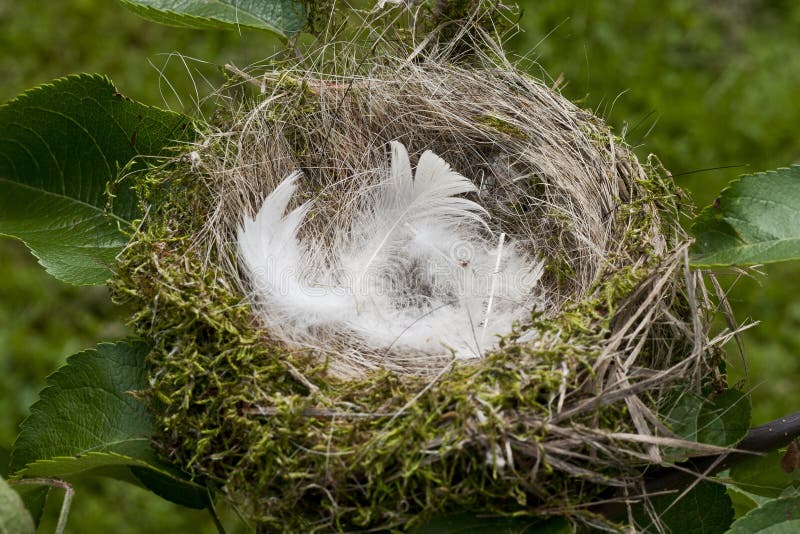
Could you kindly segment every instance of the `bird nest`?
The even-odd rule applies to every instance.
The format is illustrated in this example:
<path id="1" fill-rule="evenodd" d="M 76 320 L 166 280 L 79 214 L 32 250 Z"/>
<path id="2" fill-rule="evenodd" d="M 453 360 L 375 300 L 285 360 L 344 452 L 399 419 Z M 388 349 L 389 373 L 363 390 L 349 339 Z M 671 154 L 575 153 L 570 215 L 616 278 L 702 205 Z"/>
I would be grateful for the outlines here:
<path id="1" fill-rule="evenodd" d="M 433 515 L 457 511 L 537 516 L 560 514 L 601 525 L 586 504 L 628 484 L 647 464 L 667 462 L 665 443 L 673 436 L 659 415 L 666 398 L 677 389 L 708 392 L 724 388 L 718 346 L 725 338 L 708 338 L 713 307 L 700 274 L 687 266 L 687 238 L 678 223 L 681 194 L 655 158 L 643 163 L 601 120 L 496 55 L 476 55 L 458 65 L 432 52 L 408 59 L 379 54 L 321 69 L 320 56 L 238 75 L 221 94 L 217 112 L 185 155 L 139 179 L 138 187 L 146 215 L 120 261 L 114 287 L 117 300 L 133 306 L 136 331 L 152 342 L 149 403 L 163 430 L 158 444 L 165 458 L 223 492 L 262 529 L 299 532 L 415 527 Z M 340 318 L 315 316 L 317 302 L 275 301 L 243 250 L 248 241 L 267 250 L 275 246 L 275 230 L 296 214 L 284 238 L 295 250 L 278 249 L 277 257 L 313 258 L 314 270 L 362 253 L 388 218 L 396 217 L 403 232 L 377 271 L 392 281 L 424 278 L 412 245 L 417 228 L 437 227 L 427 218 L 409 225 L 382 199 L 392 178 L 403 173 L 409 188 L 421 185 L 420 169 L 433 164 L 461 185 L 445 197 L 481 220 L 468 223 L 463 212 L 428 234 L 440 253 L 450 230 L 470 246 L 475 262 L 500 257 L 487 277 L 522 269 L 524 312 L 486 303 L 506 289 L 481 289 L 471 332 L 485 337 L 469 355 L 448 341 L 452 332 L 431 330 L 421 346 L 402 342 L 409 313 L 428 314 L 453 304 L 429 284 L 384 302 L 393 334 L 400 328 L 400 342 L 382 344 L 369 336 L 381 326 L 358 327 L 359 311 L 345 310 Z M 281 186 L 291 189 L 272 209 L 272 223 L 252 230 L 270 197 Z M 454 251 L 447 264 L 467 268 Z M 493 308 L 508 324 L 491 323 Z"/>

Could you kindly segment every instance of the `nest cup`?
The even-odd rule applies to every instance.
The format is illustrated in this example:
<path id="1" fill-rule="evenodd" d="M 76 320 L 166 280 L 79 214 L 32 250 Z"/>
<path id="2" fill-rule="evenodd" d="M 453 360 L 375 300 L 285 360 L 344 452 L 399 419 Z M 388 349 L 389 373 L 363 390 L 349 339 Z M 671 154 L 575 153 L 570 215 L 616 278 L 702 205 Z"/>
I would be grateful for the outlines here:
<path id="1" fill-rule="evenodd" d="M 223 492 L 262 530 L 311 531 L 412 528 L 436 514 L 466 510 L 498 514 L 565 515 L 599 526 L 605 525 L 581 505 L 628 483 L 647 464 L 667 460 L 659 439 L 672 436 L 657 414 L 664 399 L 676 389 L 724 388 L 718 348 L 726 336 L 708 339 L 712 305 L 699 273 L 687 269 L 687 239 L 678 224 L 680 193 L 655 159 L 643 164 L 601 120 L 496 55 L 473 57 L 469 65 L 455 64 L 435 54 L 421 54 L 411 59 L 386 56 L 338 65 L 333 74 L 308 67 L 310 60 L 237 76 L 237 84 L 222 94 L 219 113 L 188 156 L 153 171 L 139 185 L 147 216 L 121 259 L 115 293 L 118 300 L 133 304 L 139 333 L 152 341 L 150 406 L 165 430 L 159 444 L 166 458 Z M 326 346 L 295 346 L 263 325 L 252 297 L 252 287 L 235 248 L 237 228 L 292 171 L 302 170 L 297 203 L 314 199 L 314 209 L 302 233 L 319 235 L 386 173 L 389 141 L 402 141 L 415 163 L 422 152 L 430 149 L 479 187 L 470 198 L 488 210 L 490 225 L 545 263 L 538 287 L 544 302 L 480 359 L 456 360 L 446 352 L 425 358 L 361 348 L 345 339 Z"/>

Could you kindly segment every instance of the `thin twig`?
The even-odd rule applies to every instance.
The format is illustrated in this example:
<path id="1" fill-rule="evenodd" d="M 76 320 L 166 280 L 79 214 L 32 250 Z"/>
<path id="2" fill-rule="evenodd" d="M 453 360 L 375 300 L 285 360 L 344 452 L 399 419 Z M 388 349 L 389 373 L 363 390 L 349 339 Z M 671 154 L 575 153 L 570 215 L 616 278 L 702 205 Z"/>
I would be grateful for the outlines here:
<path id="1" fill-rule="evenodd" d="M 644 495 L 649 496 L 667 491 L 681 489 L 699 477 L 709 477 L 734 465 L 748 458 L 752 458 L 754 453 L 767 453 L 785 446 L 800 435 L 800 410 L 750 430 L 746 437 L 735 446 L 735 451 L 693 458 L 672 467 L 661 468 L 639 479 L 635 484 L 644 484 Z M 624 492 L 617 491 L 618 502 L 600 502 L 594 510 L 608 517 L 618 517 L 625 512 Z"/>
<path id="2" fill-rule="evenodd" d="M 307 388 L 312 395 L 317 395 L 320 391 L 319 387 L 318 387 L 309 380 L 295 367 L 288 361 L 283 361 L 290 375 L 298 382 Z"/>

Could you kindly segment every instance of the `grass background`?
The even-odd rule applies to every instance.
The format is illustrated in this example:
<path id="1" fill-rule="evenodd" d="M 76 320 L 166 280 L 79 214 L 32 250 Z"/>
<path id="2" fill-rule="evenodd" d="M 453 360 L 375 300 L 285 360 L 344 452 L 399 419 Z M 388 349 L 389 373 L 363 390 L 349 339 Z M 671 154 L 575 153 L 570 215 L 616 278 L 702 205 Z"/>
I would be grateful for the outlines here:
<path id="1" fill-rule="evenodd" d="M 739 175 L 800 162 L 800 4 L 794 1 L 740 0 L 609 0 L 603 1 L 523 0 L 522 32 L 509 43 L 513 52 L 539 61 L 534 74 L 553 79 L 563 74 L 567 96 L 604 117 L 634 145 L 641 158 L 654 152 L 701 205 L 708 204 L 727 182 Z M 45 3 L 0 0 L 0 102 L 38 83 L 74 72 L 97 72 L 109 75 L 125 94 L 148 103 L 191 108 L 191 82 L 185 67 L 171 52 L 220 64 L 230 61 L 244 66 L 269 54 L 276 42 L 265 35 L 191 31 L 157 26 L 134 16 L 117 3 L 104 0 L 65 0 Z M 50 279 L 20 243 L 0 238 L 0 467 L 4 464 L 18 426 L 45 379 L 70 354 L 125 335 L 124 318 L 109 304 L 105 288 L 71 288 Z M 733 307 L 740 319 L 751 318 L 762 322 L 745 335 L 756 424 L 800 408 L 800 306 L 796 263 L 765 267 L 765 276 L 738 282 L 732 290 Z M 140 490 L 114 482 L 93 480 L 80 483 L 68 530 L 72 532 L 214 532 L 204 513 L 182 510 Z M 732 351 L 730 366 L 733 381 L 744 380 L 742 364 Z M 180 103 L 171 93 L 165 79 L 173 83 L 184 98 Z M 225 524 L 241 530 L 232 513 L 226 513 Z"/>

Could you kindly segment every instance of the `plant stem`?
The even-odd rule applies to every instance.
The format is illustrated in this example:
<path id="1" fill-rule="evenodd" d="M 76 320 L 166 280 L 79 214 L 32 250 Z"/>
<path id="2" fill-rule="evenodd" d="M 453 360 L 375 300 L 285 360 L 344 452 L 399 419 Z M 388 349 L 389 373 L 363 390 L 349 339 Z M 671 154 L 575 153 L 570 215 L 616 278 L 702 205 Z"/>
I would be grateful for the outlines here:
<path id="1" fill-rule="evenodd" d="M 64 487 L 65 492 L 61 508 L 57 525 L 55 530 L 55 534 L 64 534 L 74 493 L 73 489 L 68 483 Z"/>
<path id="2" fill-rule="evenodd" d="M 755 453 L 765 453 L 784 447 L 800 435 L 800 410 L 750 430 L 745 438 L 740 441 L 730 452 L 717 455 L 696 457 L 671 467 L 663 467 L 646 474 L 635 482 L 635 487 L 626 489 L 638 494 L 647 495 L 668 491 L 683 489 L 699 477 L 708 477 L 726 469 L 747 458 L 752 458 Z M 626 507 L 624 491 L 618 491 L 615 496 L 620 499 L 615 502 L 605 502 L 593 508 L 597 512 L 609 518 L 619 517 L 625 513 Z"/>
<path id="3" fill-rule="evenodd" d="M 645 478 L 645 488 L 648 493 L 670 489 L 674 489 L 681 486 L 698 474 L 709 476 L 726 469 L 747 458 L 752 458 L 754 453 L 766 453 L 788 445 L 792 440 L 800 436 L 800 411 L 782 417 L 750 430 L 746 437 L 738 443 L 732 452 L 719 455 L 699 457 L 691 459 L 678 465 L 677 468 L 664 468 Z"/>
<path id="4" fill-rule="evenodd" d="M 75 492 L 73 487 L 65 481 L 57 479 L 43 478 L 24 478 L 17 480 L 11 481 L 11 485 L 45 485 L 62 489 L 64 490 L 64 495 L 58 521 L 53 534 L 64 534 L 72 502 Z"/>
<path id="5" fill-rule="evenodd" d="M 207 509 L 211 516 L 214 526 L 217 528 L 218 534 L 225 534 L 226 531 L 217 513 L 212 496 L 209 492 L 208 498 Z"/>

